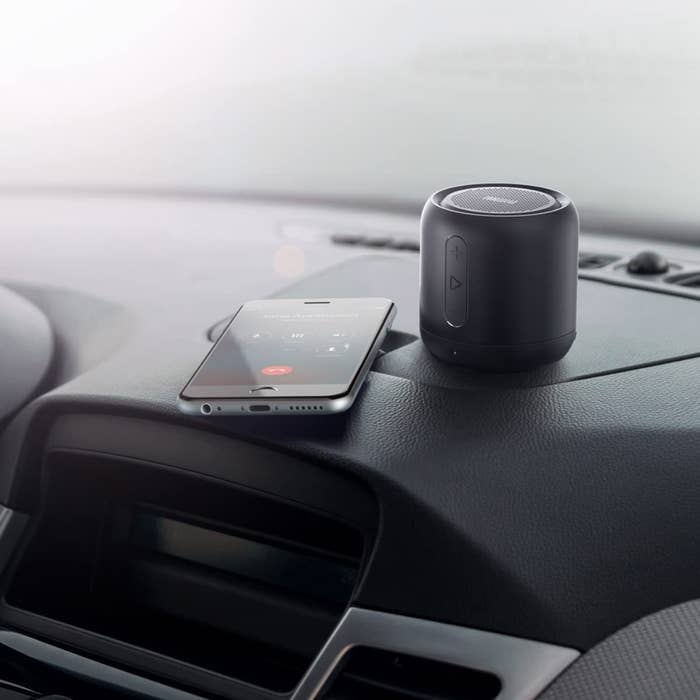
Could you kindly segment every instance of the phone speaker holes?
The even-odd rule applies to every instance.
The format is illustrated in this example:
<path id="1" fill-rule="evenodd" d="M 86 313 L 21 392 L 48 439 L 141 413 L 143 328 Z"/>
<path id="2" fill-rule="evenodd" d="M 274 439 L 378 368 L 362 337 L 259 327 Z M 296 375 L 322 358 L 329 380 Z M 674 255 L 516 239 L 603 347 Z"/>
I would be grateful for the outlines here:
<path id="1" fill-rule="evenodd" d="M 320 405 L 309 406 L 301 405 L 295 406 L 290 406 L 290 411 L 323 411 L 324 407 Z"/>

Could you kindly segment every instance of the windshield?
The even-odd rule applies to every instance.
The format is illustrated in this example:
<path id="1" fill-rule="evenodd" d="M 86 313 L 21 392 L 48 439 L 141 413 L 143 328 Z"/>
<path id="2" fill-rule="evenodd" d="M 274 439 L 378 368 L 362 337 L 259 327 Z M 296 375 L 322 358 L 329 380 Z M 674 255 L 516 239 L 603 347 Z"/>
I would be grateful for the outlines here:
<path id="1" fill-rule="evenodd" d="M 578 203 L 585 224 L 626 219 L 669 224 L 695 237 L 699 221 L 694 180 L 700 158 L 698 76 L 700 11 L 696 3 L 612 0 L 604 3 L 560 2 L 326 2 L 105 2 L 5 3 L 0 24 L 0 187 L 56 187 L 215 193 L 273 193 L 416 205 L 439 187 L 461 182 L 504 181 L 534 183 L 566 192 Z"/>

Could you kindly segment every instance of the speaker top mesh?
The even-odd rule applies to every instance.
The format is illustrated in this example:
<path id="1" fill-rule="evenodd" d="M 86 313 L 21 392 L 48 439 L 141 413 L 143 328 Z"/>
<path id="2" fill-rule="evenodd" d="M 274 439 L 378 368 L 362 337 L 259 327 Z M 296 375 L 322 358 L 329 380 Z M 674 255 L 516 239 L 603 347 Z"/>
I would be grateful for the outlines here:
<path id="1" fill-rule="evenodd" d="M 557 204 L 556 200 L 550 195 L 542 191 L 528 188 L 511 186 L 484 186 L 461 189 L 450 193 L 442 200 L 441 205 L 454 210 L 471 212 L 480 214 L 503 215 L 524 214 L 536 212 L 551 208 Z"/>

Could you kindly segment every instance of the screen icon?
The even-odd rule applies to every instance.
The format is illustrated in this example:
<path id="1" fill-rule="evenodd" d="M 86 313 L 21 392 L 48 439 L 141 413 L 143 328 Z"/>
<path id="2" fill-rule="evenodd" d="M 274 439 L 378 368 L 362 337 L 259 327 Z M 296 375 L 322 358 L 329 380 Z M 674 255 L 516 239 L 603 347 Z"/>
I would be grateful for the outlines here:
<path id="1" fill-rule="evenodd" d="M 316 348 L 316 353 L 323 356 L 331 356 L 344 354 L 348 352 L 350 348 L 350 343 L 335 343 L 335 342 Z"/>
<path id="2" fill-rule="evenodd" d="M 246 339 L 252 343 L 264 342 L 262 341 L 270 340 L 272 337 L 271 333 L 264 331 L 256 331 L 249 334 Z"/>
<path id="3" fill-rule="evenodd" d="M 303 346 L 305 340 L 308 336 L 308 333 L 301 331 L 290 331 L 285 333 L 282 337 L 283 343 L 286 348 L 298 348 Z"/>
<path id="4" fill-rule="evenodd" d="M 262 374 L 266 376 L 282 376 L 290 374 L 293 372 L 293 367 L 286 365 L 273 365 L 265 367 L 261 370 Z"/>

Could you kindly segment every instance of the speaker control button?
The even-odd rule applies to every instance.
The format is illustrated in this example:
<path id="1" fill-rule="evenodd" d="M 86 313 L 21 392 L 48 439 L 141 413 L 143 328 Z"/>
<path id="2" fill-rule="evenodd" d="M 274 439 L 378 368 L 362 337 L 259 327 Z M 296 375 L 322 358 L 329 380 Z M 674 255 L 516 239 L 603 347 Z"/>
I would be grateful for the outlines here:
<path id="1" fill-rule="evenodd" d="M 444 278 L 445 292 L 445 318 L 451 326 L 460 327 L 466 322 L 468 310 L 468 256 L 466 242 L 459 236 L 452 236 L 446 240 L 445 251 L 445 274 Z"/>

